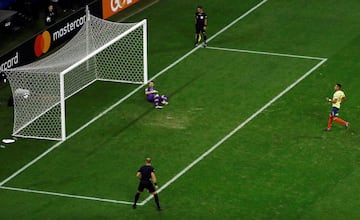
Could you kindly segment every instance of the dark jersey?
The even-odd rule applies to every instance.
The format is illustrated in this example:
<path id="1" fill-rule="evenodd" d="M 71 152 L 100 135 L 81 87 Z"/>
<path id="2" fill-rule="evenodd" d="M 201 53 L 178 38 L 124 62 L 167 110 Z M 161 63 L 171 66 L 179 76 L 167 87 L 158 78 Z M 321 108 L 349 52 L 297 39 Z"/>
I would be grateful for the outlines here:
<path id="1" fill-rule="evenodd" d="M 141 173 L 141 182 L 150 182 L 151 178 L 151 173 L 155 171 L 153 167 L 148 165 L 143 165 L 145 166 L 139 167 L 141 168 L 137 171 Z"/>
<path id="2" fill-rule="evenodd" d="M 205 25 L 205 21 L 207 18 L 207 17 L 206 13 L 202 12 L 203 13 L 197 12 L 195 14 L 196 22 L 196 26 L 199 27 L 203 27 Z"/>
<path id="3" fill-rule="evenodd" d="M 154 98 L 156 94 L 154 93 L 150 93 L 148 94 L 147 95 L 147 100 L 151 102 L 155 101 L 154 100 Z M 145 92 L 151 92 L 155 90 L 153 87 L 147 87 L 145 90 Z"/>
<path id="4" fill-rule="evenodd" d="M 45 21 L 46 25 L 50 25 L 55 23 L 56 15 L 53 11 L 49 11 L 46 13 L 46 17 Z"/>

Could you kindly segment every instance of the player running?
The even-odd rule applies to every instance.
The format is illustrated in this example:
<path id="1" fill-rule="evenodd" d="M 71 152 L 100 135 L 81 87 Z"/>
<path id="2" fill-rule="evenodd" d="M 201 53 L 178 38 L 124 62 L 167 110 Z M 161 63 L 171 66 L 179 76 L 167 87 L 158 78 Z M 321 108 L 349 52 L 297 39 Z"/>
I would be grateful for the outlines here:
<path id="1" fill-rule="evenodd" d="M 195 46 L 198 46 L 201 39 L 201 34 L 203 38 L 203 47 L 207 47 L 206 38 L 207 40 L 206 36 L 207 20 L 207 16 L 205 12 L 203 10 L 202 6 L 198 6 L 197 8 L 197 12 L 195 14 L 195 25 L 196 33 L 195 42 Z"/>
<path id="2" fill-rule="evenodd" d="M 346 97 L 344 92 L 341 89 L 342 85 L 340 84 L 336 84 L 334 87 L 335 92 L 332 99 L 327 97 L 326 100 L 327 101 L 332 103 L 332 109 L 330 114 L 329 115 L 328 125 L 327 128 L 323 129 L 326 131 L 330 131 L 333 121 L 334 121 L 341 124 L 345 126 L 346 130 L 349 126 L 349 123 L 338 117 L 339 113 L 339 108 L 340 110 L 341 103 L 346 101 Z"/>
<path id="3" fill-rule="evenodd" d="M 159 95 L 157 89 L 156 91 L 154 87 L 155 85 L 154 81 L 150 81 L 147 88 L 145 90 L 145 94 L 147 98 L 148 101 L 154 103 L 155 107 L 155 108 L 159 109 L 163 108 L 163 105 L 167 105 L 168 103 L 168 97 L 165 95 Z"/>

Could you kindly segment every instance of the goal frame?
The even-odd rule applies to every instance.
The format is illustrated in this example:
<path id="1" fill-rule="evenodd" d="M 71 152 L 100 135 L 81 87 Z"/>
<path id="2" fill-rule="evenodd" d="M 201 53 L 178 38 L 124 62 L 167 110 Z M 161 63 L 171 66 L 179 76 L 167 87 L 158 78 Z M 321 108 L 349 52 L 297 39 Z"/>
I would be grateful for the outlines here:
<path id="1" fill-rule="evenodd" d="M 148 74 L 147 51 L 147 21 L 148 20 L 144 19 L 137 24 L 115 38 L 107 43 L 96 50 L 90 53 L 85 57 L 64 70 L 60 74 L 60 98 L 61 120 L 61 141 L 66 140 L 66 124 L 65 120 L 66 116 L 65 111 L 66 111 L 66 107 L 65 103 L 66 99 L 71 97 L 65 98 L 65 85 L 64 81 L 65 74 L 76 68 L 76 67 L 85 62 L 107 48 L 112 44 L 143 25 L 143 63 L 144 67 L 143 78 L 143 84 L 146 84 L 148 80 Z M 117 80 L 111 80 L 95 79 L 95 80 L 82 87 L 77 91 L 80 91 L 90 85 L 96 81 L 113 81 L 120 82 Z M 90 20 L 90 16 L 87 16 L 87 20 L 85 25 L 87 25 Z M 76 91 L 73 95 L 77 93 Z"/>
<path id="2" fill-rule="evenodd" d="M 133 23 L 134 25 L 105 42 L 99 47 L 93 51 L 89 52 L 89 40 L 92 36 L 89 32 L 92 17 L 87 9 L 86 12 L 85 35 L 83 35 L 86 39 L 86 54 L 77 61 L 64 69 L 59 71 L 58 74 L 57 85 L 52 88 L 56 88 L 59 99 L 50 106 L 46 107 L 41 113 L 36 115 L 16 128 L 15 123 L 17 123 L 17 117 L 14 116 L 14 127 L 12 136 L 16 137 L 29 138 L 63 141 L 67 139 L 66 132 L 66 100 L 84 89 L 90 85 L 97 81 L 103 81 L 123 83 L 144 84 L 148 83 L 148 62 L 147 49 L 148 45 L 147 38 L 147 20 L 145 19 L 139 22 Z M 66 75 L 80 66 L 84 66 L 87 70 L 89 67 L 87 62 L 94 59 L 96 60 L 97 55 L 119 41 L 133 32 L 137 32 L 139 37 L 137 43 L 142 46 L 137 49 L 139 56 L 142 52 L 142 58 L 139 57 L 139 63 L 142 62 L 140 71 L 137 71 L 138 80 L 133 81 L 129 81 L 124 78 L 110 78 L 104 77 L 95 72 L 94 78 L 81 85 L 68 95 L 67 92 L 67 80 Z M 59 129 L 56 129 L 57 133 L 54 135 L 48 135 L 26 134 L 22 133 L 22 130 L 26 128 L 52 110 L 54 107 L 59 109 L 56 119 L 59 123 L 56 125 L 60 124 Z M 5 70 L 6 74 L 11 74 L 11 72 L 16 71 L 16 67 L 14 70 Z M 16 92 L 12 85 L 12 90 L 14 98 Z M 52 128 L 47 125 L 42 128 Z M 14 108 L 14 115 L 17 110 Z M 141 28 L 141 32 L 137 31 Z M 10 85 L 12 84 L 10 79 Z"/>

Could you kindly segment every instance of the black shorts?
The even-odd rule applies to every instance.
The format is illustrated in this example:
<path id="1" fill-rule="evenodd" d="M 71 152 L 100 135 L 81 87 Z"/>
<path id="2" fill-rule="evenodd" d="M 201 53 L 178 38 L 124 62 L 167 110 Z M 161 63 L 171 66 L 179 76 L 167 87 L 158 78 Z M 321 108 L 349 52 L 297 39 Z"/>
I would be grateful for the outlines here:
<path id="1" fill-rule="evenodd" d="M 143 192 L 144 189 L 148 189 L 150 193 L 151 193 L 155 192 L 155 188 L 153 184 L 149 181 L 140 181 L 138 188 L 139 193 L 140 192 Z"/>
<path id="2" fill-rule="evenodd" d="M 195 25 L 195 29 L 197 34 L 201 33 L 200 32 L 204 33 L 205 32 L 204 27 L 204 25 Z"/>

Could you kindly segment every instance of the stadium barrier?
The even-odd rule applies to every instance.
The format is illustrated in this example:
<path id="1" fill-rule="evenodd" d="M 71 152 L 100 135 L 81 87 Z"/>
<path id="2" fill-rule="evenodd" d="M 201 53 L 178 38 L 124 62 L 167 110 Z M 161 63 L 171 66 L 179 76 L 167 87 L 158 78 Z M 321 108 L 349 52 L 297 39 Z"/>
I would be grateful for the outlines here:
<path id="1" fill-rule="evenodd" d="M 0 57 L 0 72 L 3 72 L 4 70 L 28 64 L 44 57 L 54 49 L 71 39 L 80 29 L 85 22 L 86 17 L 85 14 L 85 7 L 81 9 L 40 32 L 10 51 Z M 119 1 L 113 0 L 96 0 L 88 5 L 91 13 L 97 17 L 105 19 L 120 12 L 139 1 L 140 0 L 123 0 Z"/>

